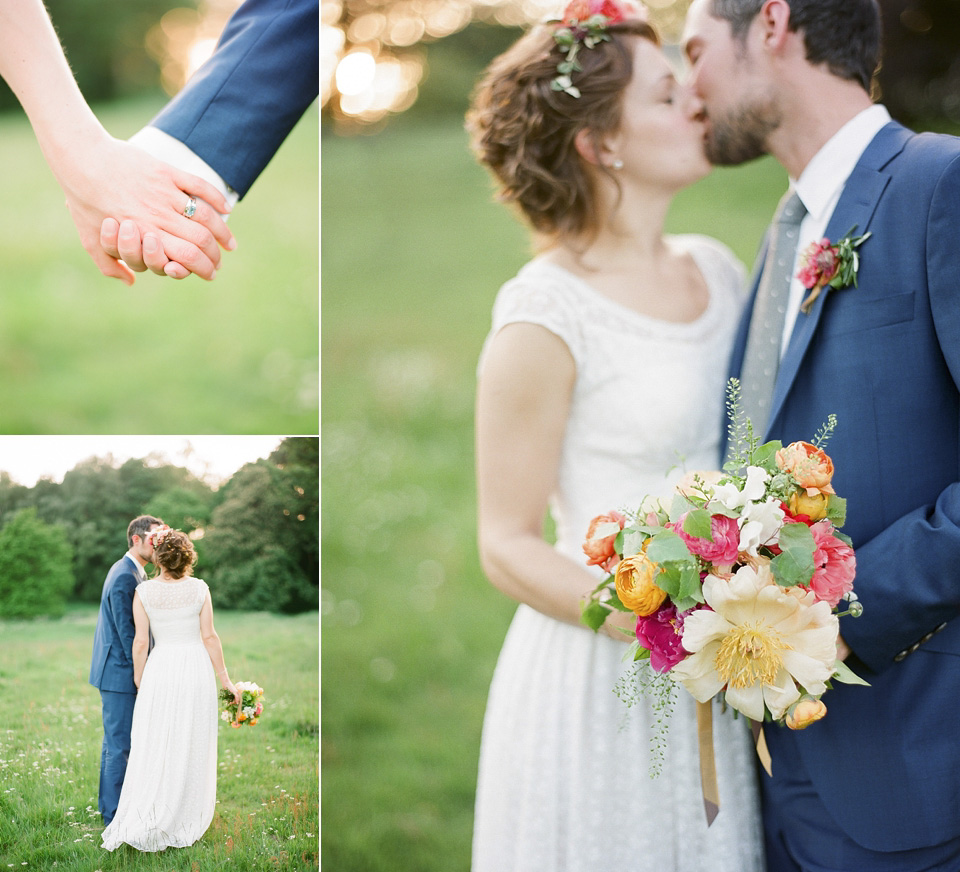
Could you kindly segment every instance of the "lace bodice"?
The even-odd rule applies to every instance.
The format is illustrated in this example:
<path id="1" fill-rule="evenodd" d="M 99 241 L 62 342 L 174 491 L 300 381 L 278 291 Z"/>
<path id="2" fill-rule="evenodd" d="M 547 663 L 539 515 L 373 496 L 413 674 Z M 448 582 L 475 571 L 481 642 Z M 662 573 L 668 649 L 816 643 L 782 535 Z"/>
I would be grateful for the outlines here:
<path id="1" fill-rule="evenodd" d="M 491 337 L 508 323 L 527 322 L 541 325 L 563 339 L 577 367 L 573 399 L 563 447 L 557 488 L 551 498 L 551 510 L 557 526 L 558 548 L 580 562 L 582 540 L 592 516 L 615 508 L 635 508 L 645 494 L 666 495 L 686 470 L 719 468 L 719 443 L 724 421 L 724 391 L 727 363 L 742 302 L 743 268 L 725 246 L 704 236 L 686 235 L 670 237 L 671 244 L 691 254 L 709 286 L 707 309 L 693 322 L 675 323 L 647 317 L 604 296 L 574 274 L 537 257 L 501 288 L 494 307 Z"/>
<path id="2" fill-rule="evenodd" d="M 189 577 L 177 582 L 164 582 L 154 579 L 143 582 L 137 588 L 137 592 L 150 620 L 150 628 L 156 644 L 195 642 L 201 642 L 199 615 L 207 595 L 208 587 L 204 580 Z"/>

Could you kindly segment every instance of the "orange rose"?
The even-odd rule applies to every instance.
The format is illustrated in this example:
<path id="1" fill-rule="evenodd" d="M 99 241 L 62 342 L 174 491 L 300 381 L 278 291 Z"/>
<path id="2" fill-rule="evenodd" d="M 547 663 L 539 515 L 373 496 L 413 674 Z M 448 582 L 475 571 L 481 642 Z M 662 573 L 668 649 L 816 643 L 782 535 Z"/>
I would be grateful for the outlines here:
<path id="1" fill-rule="evenodd" d="M 587 565 L 599 565 L 605 572 L 610 572 L 617 563 L 618 557 L 614 549 L 615 541 L 618 534 L 624 526 L 626 519 L 620 512 L 612 511 L 597 516 L 591 520 L 582 549 L 588 558 Z"/>
<path id="2" fill-rule="evenodd" d="M 835 493 L 830 483 L 834 472 L 832 460 L 820 449 L 807 442 L 798 441 L 776 452 L 776 461 L 779 468 L 793 475 L 800 486 L 806 489 L 809 496 L 819 493 L 824 494 L 831 494 Z"/>
<path id="3" fill-rule="evenodd" d="M 805 515 L 813 521 L 823 520 L 827 515 L 827 504 L 828 500 L 826 495 L 819 492 L 809 496 L 805 490 L 794 493 L 790 498 L 789 503 L 790 512 L 794 515 Z"/>
<path id="4" fill-rule="evenodd" d="M 616 568 L 615 585 L 620 602 L 639 616 L 647 616 L 656 611 L 666 598 L 667 593 L 657 586 L 654 580 L 659 571 L 658 565 L 647 558 L 645 548 L 642 553 L 623 559 Z"/>
<path id="5" fill-rule="evenodd" d="M 824 717 L 828 711 L 822 700 L 805 697 L 789 708 L 785 722 L 787 727 L 793 730 L 801 730 Z"/>

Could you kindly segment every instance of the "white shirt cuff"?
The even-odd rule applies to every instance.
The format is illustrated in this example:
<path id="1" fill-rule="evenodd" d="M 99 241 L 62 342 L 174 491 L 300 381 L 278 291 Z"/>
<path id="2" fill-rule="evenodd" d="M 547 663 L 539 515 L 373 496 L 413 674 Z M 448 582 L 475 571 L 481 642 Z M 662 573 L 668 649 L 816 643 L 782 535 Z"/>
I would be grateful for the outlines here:
<path id="1" fill-rule="evenodd" d="M 158 128 L 147 126 L 132 136 L 129 141 L 154 157 L 179 169 L 197 176 L 212 184 L 224 196 L 231 208 L 236 204 L 239 198 L 238 194 L 226 184 L 218 173 L 183 143 Z"/>

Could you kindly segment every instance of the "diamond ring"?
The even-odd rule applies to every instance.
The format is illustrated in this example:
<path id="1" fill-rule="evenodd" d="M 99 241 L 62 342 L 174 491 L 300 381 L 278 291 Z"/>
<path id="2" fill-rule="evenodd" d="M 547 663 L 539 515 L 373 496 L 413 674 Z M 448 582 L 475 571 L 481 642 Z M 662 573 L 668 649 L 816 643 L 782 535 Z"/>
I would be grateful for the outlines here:
<path id="1" fill-rule="evenodd" d="M 190 197 L 185 207 L 184 208 L 183 213 L 188 219 L 193 217 L 196 212 L 197 206 L 197 201 L 195 197 Z"/>

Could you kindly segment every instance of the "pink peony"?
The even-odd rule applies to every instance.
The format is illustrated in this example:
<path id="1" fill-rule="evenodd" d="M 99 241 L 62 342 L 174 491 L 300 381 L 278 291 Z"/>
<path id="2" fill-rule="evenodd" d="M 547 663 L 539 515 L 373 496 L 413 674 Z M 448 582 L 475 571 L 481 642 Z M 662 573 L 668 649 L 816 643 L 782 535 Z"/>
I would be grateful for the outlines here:
<path id="1" fill-rule="evenodd" d="M 667 672 L 688 656 L 689 652 L 684 649 L 681 642 L 684 615 L 678 614 L 675 606 L 669 600 L 664 606 L 652 614 L 644 617 L 638 617 L 636 628 L 636 636 L 641 646 L 651 651 L 650 663 L 653 669 L 658 672 Z"/>
<path id="2" fill-rule="evenodd" d="M 684 540 L 690 552 L 715 565 L 731 565 L 737 561 L 739 548 L 740 532 L 736 519 L 720 515 L 711 515 L 711 529 L 713 541 L 689 535 L 683 529 L 683 524 L 687 514 L 683 514 L 676 522 L 666 525 Z"/>
<path id="3" fill-rule="evenodd" d="M 811 525 L 810 529 L 815 541 L 814 563 L 815 567 L 810 587 L 817 599 L 826 602 L 832 607 L 836 607 L 844 594 L 852 590 L 855 573 L 855 556 L 852 548 L 833 535 L 835 529 L 831 521 L 823 520 Z"/>

